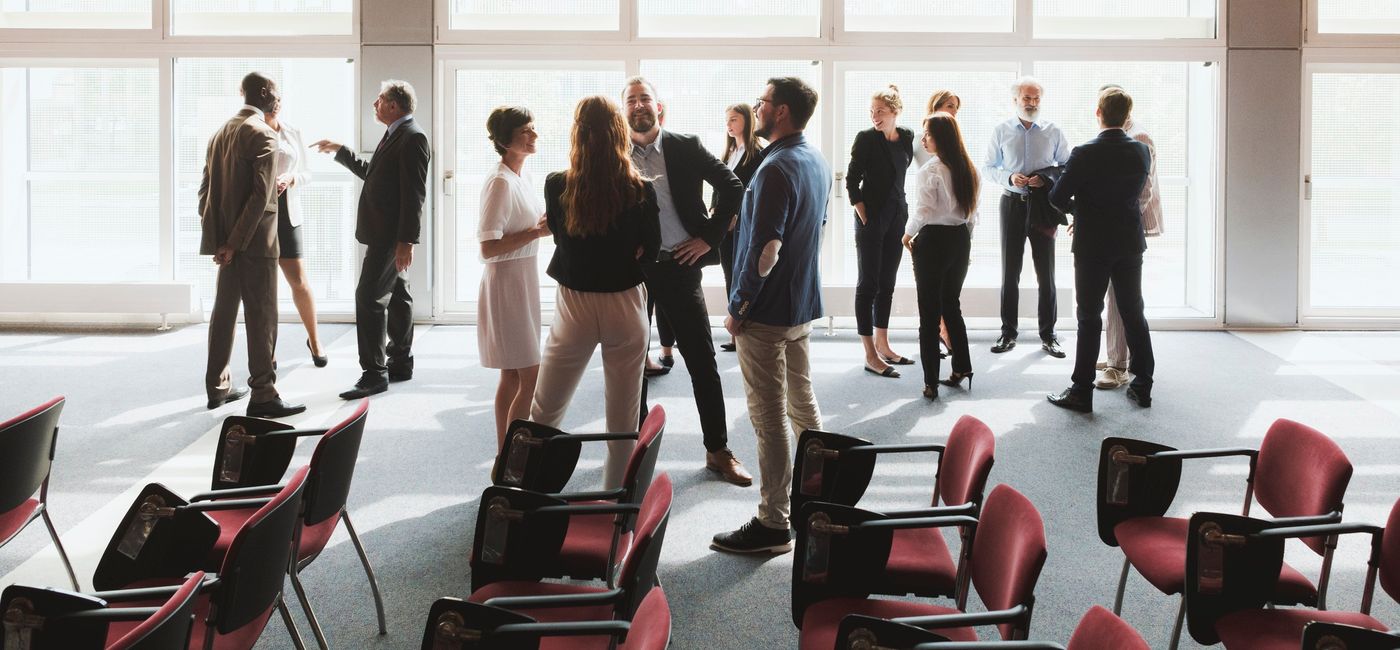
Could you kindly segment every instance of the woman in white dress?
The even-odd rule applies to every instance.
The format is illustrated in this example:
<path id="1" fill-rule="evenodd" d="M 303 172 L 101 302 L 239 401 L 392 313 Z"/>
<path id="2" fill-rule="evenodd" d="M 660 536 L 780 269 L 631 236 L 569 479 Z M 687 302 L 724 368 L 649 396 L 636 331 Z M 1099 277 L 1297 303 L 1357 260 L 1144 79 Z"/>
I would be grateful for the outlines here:
<path id="1" fill-rule="evenodd" d="M 278 135 L 276 190 L 278 194 L 278 236 L 280 251 L 279 266 L 291 290 L 294 304 L 308 334 L 306 344 L 316 367 L 325 367 L 328 361 L 318 336 L 316 308 L 311 288 L 302 259 L 302 211 L 299 196 L 300 189 L 310 181 L 305 154 L 307 150 L 299 130 L 279 119 L 280 100 L 273 111 L 266 113 L 265 121 Z"/>
<path id="2" fill-rule="evenodd" d="M 506 430 L 512 420 L 528 418 L 541 360 L 539 338 L 541 320 L 536 240 L 550 234 L 544 220 L 544 207 L 541 197 L 522 168 L 526 158 L 537 151 L 532 113 L 524 107 L 505 106 L 494 109 L 486 121 L 490 138 L 502 161 L 483 183 L 478 235 L 484 267 L 479 293 L 477 331 L 481 366 L 501 370 L 494 406 L 498 451 L 503 443 Z"/>

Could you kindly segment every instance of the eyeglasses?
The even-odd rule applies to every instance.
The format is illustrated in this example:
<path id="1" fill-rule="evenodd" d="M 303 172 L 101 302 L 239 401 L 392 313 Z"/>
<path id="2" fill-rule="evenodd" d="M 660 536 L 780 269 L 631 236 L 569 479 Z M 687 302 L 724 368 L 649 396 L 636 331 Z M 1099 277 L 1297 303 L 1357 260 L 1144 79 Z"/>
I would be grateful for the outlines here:
<path id="1" fill-rule="evenodd" d="M 757 98 L 754 103 L 754 110 L 756 110 L 763 105 L 767 103 L 771 103 L 772 101 L 771 99 L 761 98 Z"/>

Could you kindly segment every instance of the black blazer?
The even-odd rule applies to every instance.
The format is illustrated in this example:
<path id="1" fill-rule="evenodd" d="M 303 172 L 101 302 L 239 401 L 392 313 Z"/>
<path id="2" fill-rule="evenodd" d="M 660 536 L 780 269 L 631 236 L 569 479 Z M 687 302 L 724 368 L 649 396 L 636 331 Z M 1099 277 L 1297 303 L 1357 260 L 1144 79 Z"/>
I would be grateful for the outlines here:
<path id="1" fill-rule="evenodd" d="M 663 129 L 661 147 L 665 162 L 667 182 L 675 209 L 685 229 L 691 236 L 702 238 L 712 249 L 697 263 L 700 267 L 720 262 L 718 247 L 733 216 L 738 213 L 745 186 L 727 166 L 712 155 L 695 135 L 677 134 Z M 713 189 L 713 213 L 704 205 L 702 183 L 709 183 Z"/>
<path id="2" fill-rule="evenodd" d="M 427 135 L 417 124 L 416 118 L 402 123 L 382 144 L 368 162 L 356 155 L 350 147 L 342 146 L 334 159 L 364 181 L 360 196 L 357 213 L 356 240 L 368 246 L 387 247 L 401 242 L 418 243 L 421 231 L 422 215 L 427 192 L 427 175 L 432 154 Z"/>
<path id="3" fill-rule="evenodd" d="M 595 292 L 614 292 L 626 290 L 643 282 L 641 259 L 656 259 L 660 240 L 657 200 L 651 181 L 645 184 L 646 193 L 640 202 L 626 209 L 614 221 L 607 232 L 600 235 L 577 237 L 568 234 L 565 225 L 565 210 L 561 199 L 565 186 L 565 175 L 560 171 L 547 176 L 544 188 L 546 204 L 546 218 L 556 247 L 546 273 L 564 287 L 578 291 Z M 642 248 L 642 258 L 637 257 L 638 247 Z"/>
<path id="4" fill-rule="evenodd" d="M 1107 256 L 1141 252 L 1147 249 L 1141 221 L 1139 200 L 1151 166 L 1151 153 L 1148 146 L 1131 138 L 1121 129 L 1109 129 L 1083 145 L 1074 148 L 1062 174 L 1050 192 L 1050 201 L 1065 212 L 1075 214 L 1072 253 Z"/>
<path id="5" fill-rule="evenodd" d="M 747 159 L 740 162 L 733 172 L 740 182 L 742 187 L 746 189 L 763 158 L 765 149 L 759 146 Z M 712 195 L 711 206 L 712 213 L 718 210 L 718 203 L 721 195 L 717 192 Z M 725 231 L 725 237 L 732 236 L 734 231 Z"/>
<path id="6" fill-rule="evenodd" d="M 845 183 L 851 205 L 864 202 L 867 219 L 875 219 L 880 215 L 897 176 L 906 175 L 908 168 L 907 163 L 903 168 L 895 169 L 884 142 L 885 135 L 873 127 L 858 133 L 852 147 Z M 914 134 L 909 128 L 897 127 L 899 149 L 904 152 L 912 163 Z"/>

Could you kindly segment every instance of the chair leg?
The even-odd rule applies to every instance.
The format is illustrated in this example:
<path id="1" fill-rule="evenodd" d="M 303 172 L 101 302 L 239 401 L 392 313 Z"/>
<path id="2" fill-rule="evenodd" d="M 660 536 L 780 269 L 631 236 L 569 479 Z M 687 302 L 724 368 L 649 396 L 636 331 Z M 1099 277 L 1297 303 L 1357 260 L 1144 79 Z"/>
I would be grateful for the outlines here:
<path id="1" fill-rule="evenodd" d="M 287 607 L 284 599 L 279 595 L 277 600 L 276 607 L 279 612 L 293 642 L 296 650 L 305 650 L 305 645 L 296 627 Z"/>
<path id="2" fill-rule="evenodd" d="M 383 601 L 377 579 L 359 538 L 355 531 L 347 510 L 341 509 L 341 517 L 345 524 L 351 540 L 357 552 L 368 577 L 374 600 L 377 614 L 380 635 L 387 634 Z"/>
<path id="3" fill-rule="evenodd" d="M 75 591 L 81 591 L 80 587 L 73 568 L 54 526 L 52 523 L 48 513 L 47 508 L 41 509 L 41 515 L 55 547 L 66 570 Z"/>
<path id="4" fill-rule="evenodd" d="M 1186 602 L 1185 595 L 1183 594 L 1175 622 L 1169 646 L 1169 650 L 1177 650 L 1179 642 L 1186 610 Z"/>
<path id="5" fill-rule="evenodd" d="M 1117 588 L 1113 609 L 1113 613 L 1118 616 L 1121 616 L 1121 609 L 1126 587 L 1126 581 L 1128 577 L 1131 566 L 1129 560 L 1125 557 Z"/>
<path id="6" fill-rule="evenodd" d="M 321 650 L 329 650 L 329 646 L 322 629 L 306 594 L 297 572 L 294 570 L 289 573 L 294 591 L 310 625 L 314 635 Z"/>

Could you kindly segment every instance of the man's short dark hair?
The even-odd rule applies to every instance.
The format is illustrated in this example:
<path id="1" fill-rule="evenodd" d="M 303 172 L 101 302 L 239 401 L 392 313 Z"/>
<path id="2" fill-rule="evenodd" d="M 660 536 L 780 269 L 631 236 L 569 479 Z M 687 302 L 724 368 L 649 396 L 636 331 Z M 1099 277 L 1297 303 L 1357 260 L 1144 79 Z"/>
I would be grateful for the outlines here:
<path id="1" fill-rule="evenodd" d="M 488 117 L 487 126 L 489 136 L 498 155 L 504 155 L 507 146 L 511 143 L 515 130 L 533 122 L 533 115 L 527 108 L 518 106 L 500 106 L 493 110 Z"/>
<path id="2" fill-rule="evenodd" d="M 767 83 L 773 87 L 773 104 L 778 105 L 785 105 L 789 107 L 793 126 L 798 129 L 804 129 L 815 111 L 818 101 L 818 93 L 801 79 L 796 77 L 776 77 L 769 79 Z"/>
<path id="3" fill-rule="evenodd" d="M 1130 96 L 1120 88 L 1113 87 L 1100 92 L 1098 100 L 1098 107 L 1104 126 L 1112 128 L 1120 128 L 1124 126 L 1131 113 L 1133 102 Z"/>
<path id="4" fill-rule="evenodd" d="M 250 72 L 242 79 L 240 88 L 247 104 L 266 110 L 270 106 L 273 100 L 271 96 L 264 97 L 265 92 L 276 87 L 275 82 L 269 77 L 259 72 Z"/>

